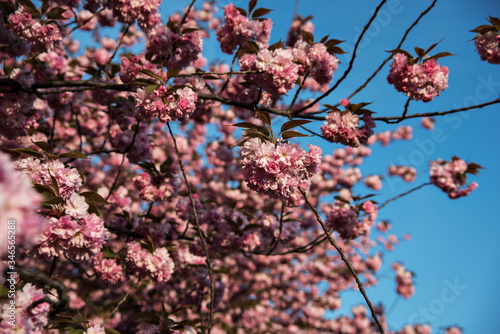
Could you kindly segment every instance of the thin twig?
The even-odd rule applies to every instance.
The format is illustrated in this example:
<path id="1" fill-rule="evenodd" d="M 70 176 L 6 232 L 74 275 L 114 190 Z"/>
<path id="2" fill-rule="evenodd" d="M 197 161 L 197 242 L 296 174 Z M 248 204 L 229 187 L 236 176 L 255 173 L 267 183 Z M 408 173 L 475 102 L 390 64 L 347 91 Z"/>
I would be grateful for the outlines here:
<path id="1" fill-rule="evenodd" d="M 405 196 L 411 193 L 424 187 L 425 186 L 433 184 L 430 181 L 412 189 L 397 196 L 386 201 L 381 205 L 377 208 L 379 209 L 383 208 L 385 206 L 389 203 L 395 200 Z"/>
<path id="2" fill-rule="evenodd" d="M 445 111 L 439 112 L 434 112 L 414 114 L 405 116 L 404 119 L 417 118 L 422 117 L 441 116 L 453 113 L 475 109 L 479 109 L 487 106 L 495 104 L 500 103 L 500 98 L 499 98 L 492 101 L 477 105 Z M 401 116 L 392 116 L 388 117 L 374 117 L 373 120 L 386 122 L 387 123 L 392 123 L 391 120 L 399 120 L 404 118 Z"/>
<path id="3" fill-rule="evenodd" d="M 188 180 L 185 171 L 180 152 L 179 152 L 175 136 L 174 136 L 169 123 L 167 121 L 167 125 L 170 134 L 173 140 L 175 150 L 177 154 L 178 159 L 180 168 L 182 173 L 188 190 L 188 194 L 192 207 L 194 219 L 198 235 L 201 241 L 206 258 L 206 262 L 209 274 L 210 282 L 210 309 L 209 322 L 207 328 L 208 332 L 206 333 L 210 334 L 212 326 L 213 321 L 214 309 L 214 301 L 215 283 L 213 275 L 213 271 L 209 254 L 205 238 L 198 219 L 198 215 L 196 209 L 196 204 L 194 200 L 191 188 Z"/>
<path id="4" fill-rule="evenodd" d="M 117 312 L 119 308 L 125 301 L 133 290 L 138 287 L 140 280 L 135 284 L 136 285 L 130 288 L 130 289 L 119 302 L 114 309 L 103 321 L 101 325 L 104 326 L 108 319 L 109 319 Z"/>
<path id="5" fill-rule="evenodd" d="M 231 75 L 228 74 L 226 80 L 218 91 L 217 96 L 221 96 L 221 95 L 226 88 L 230 80 L 231 76 Z M 238 48 L 238 49 L 235 53 L 234 57 L 233 57 L 231 65 L 230 70 L 229 72 L 233 72 L 233 70 L 236 58 L 237 58 L 240 48 Z"/>
<path id="6" fill-rule="evenodd" d="M 359 289 L 365 300 L 378 327 L 381 334 L 384 334 L 384 329 L 377 316 L 371 302 L 367 296 L 362 283 L 359 278 L 351 264 L 348 260 L 344 254 L 342 250 L 336 243 L 333 238 L 329 233 L 321 217 L 316 209 L 310 202 L 307 197 L 306 193 L 299 187 L 299 190 L 303 196 L 307 204 L 311 209 L 314 213 L 323 230 L 326 235 L 332 246 L 334 246 L 339 253 L 343 262 L 346 264 L 357 283 Z"/>
<path id="7" fill-rule="evenodd" d="M 186 21 L 189 14 L 196 0 L 193 0 L 188 7 L 183 16 L 181 20 L 179 25 L 176 28 L 176 33 L 179 33 L 182 26 Z"/>
<path id="8" fill-rule="evenodd" d="M 350 61 L 347 69 L 344 73 L 342 77 L 335 83 L 335 85 L 322 95 L 314 100 L 314 101 L 303 107 L 293 112 L 297 114 L 310 108 L 315 104 L 321 100 L 326 97 L 338 87 L 343 80 L 347 77 L 351 70 L 353 66 L 354 61 L 356 57 L 357 50 L 362 39 L 363 39 L 364 35 L 371 25 L 371 24 L 377 16 L 378 12 L 387 0 L 382 0 L 380 4 L 377 7 L 371 18 L 365 26 L 363 30 L 355 44 L 353 54 Z"/>
<path id="9" fill-rule="evenodd" d="M 282 204 L 280 217 L 279 226 L 279 232 L 278 236 L 274 242 L 270 249 L 266 254 L 266 255 L 270 255 L 272 253 L 279 243 L 281 238 L 283 225 L 284 211 L 285 207 L 285 203 L 283 201 Z"/>
<path id="10" fill-rule="evenodd" d="M 122 160 L 118 170 L 117 174 L 115 178 L 108 194 L 106 198 L 106 202 L 108 200 L 117 184 L 119 176 L 120 176 L 122 168 L 124 163 L 125 157 L 125 153 L 123 153 L 122 158 Z"/>
<path id="11" fill-rule="evenodd" d="M 391 55 L 386 58 L 370 77 L 359 87 L 352 93 L 346 98 L 350 99 L 366 87 L 371 80 L 377 75 L 387 62 L 393 58 L 393 55 Z M 417 25 L 421 18 L 425 16 L 434 6 L 438 0 L 434 0 L 432 4 L 425 10 L 421 13 L 414 23 L 407 29 L 403 37 L 400 42 L 396 48 L 397 49 L 401 48 L 402 45 L 406 39 L 406 38 L 412 29 Z"/>
<path id="12" fill-rule="evenodd" d="M 411 98 L 408 98 L 405 104 L 403 113 L 402 114 L 401 118 L 395 121 L 387 121 L 387 123 L 394 124 L 396 124 L 402 122 L 406 117 L 408 111 L 410 100 L 411 102 Z"/>

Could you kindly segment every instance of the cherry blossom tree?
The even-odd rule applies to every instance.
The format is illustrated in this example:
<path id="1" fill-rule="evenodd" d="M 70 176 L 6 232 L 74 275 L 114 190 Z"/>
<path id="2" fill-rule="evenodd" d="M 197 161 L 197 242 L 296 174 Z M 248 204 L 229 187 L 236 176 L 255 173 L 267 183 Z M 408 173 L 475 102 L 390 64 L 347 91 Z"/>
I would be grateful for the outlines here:
<path id="1" fill-rule="evenodd" d="M 294 14 L 287 36 L 271 36 L 273 21 L 267 17 L 272 10 L 259 6 L 256 0 L 228 3 L 187 1 L 183 12 L 166 13 L 160 0 L 42 0 L 0 0 L 0 219 L 2 283 L 0 333 L 378 333 L 431 334 L 429 323 L 411 323 L 394 330 L 387 321 L 387 305 L 370 300 L 370 287 L 377 285 L 384 254 L 393 250 L 399 242 L 382 210 L 388 204 L 432 184 L 452 200 L 467 196 L 479 186 L 473 179 L 482 166 L 455 156 L 429 162 L 428 181 L 382 201 L 383 179 L 392 178 L 413 184 L 418 171 L 412 166 L 388 160 L 385 174 L 362 175 L 364 161 L 394 142 L 412 140 L 412 127 L 398 124 L 417 117 L 431 132 L 438 117 L 499 104 L 500 99 L 450 110 L 412 113 L 410 104 L 432 104 L 453 83 L 446 62 L 453 53 L 441 49 L 440 43 L 423 39 L 426 48 L 405 45 L 405 39 L 438 2 L 434 0 L 410 22 L 384 61 L 347 95 L 338 96 L 337 90 L 353 70 L 362 40 L 388 1 L 378 2 L 356 41 L 342 41 L 340 36 L 315 36 L 314 18 Z M 479 62 L 500 63 L 500 19 L 491 16 L 479 28 L 469 27 Z M 401 112 L 386 113 L 357 98 L 376 76 L 387 77 L 387 89 L 408 97 Z M 394 290 L 406 300 L 416 294 L 412 270 L 395 261 L 392 276 Z M 353 307 L 349 316 L 335 314 L 342 304 L 341 293 L 358 289 L 365 303 Z M 211 41 L 220 51 L 215 59 L 207 59 L 203 47 Z M 461 334 L 461 328 L 451 323 L 442 333 Z M 391 126 L 389 131 L 376 131 L 382 123 Z M 345 42 L 355 45 L 348 53 L 342 46 Z"/>

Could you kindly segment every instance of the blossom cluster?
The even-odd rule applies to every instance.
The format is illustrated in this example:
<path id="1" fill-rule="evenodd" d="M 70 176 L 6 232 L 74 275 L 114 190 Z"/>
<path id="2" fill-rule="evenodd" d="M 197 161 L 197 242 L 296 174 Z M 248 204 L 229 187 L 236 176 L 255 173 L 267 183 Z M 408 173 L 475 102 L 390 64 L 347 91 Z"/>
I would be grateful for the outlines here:
<path id="1" fill-rule="evenodd" d="M 43 326 L 46 326 L 48 322 L 48 316 L 50 308 L 50 304 L 46 302 L 40 302 L 34 307 L 30 309 L 30 306 L 34 303 L 47 297 L 46 296 L 43 291 L 30 283 L 26 283 L 21 290 L 16 291 L 15 318 L 15 332 L 20 333 L 26 333 L 41 334 Z M 0 319 L 4 319 L 0 323 L 0 333 L 12 333 L 13 327 L 7 320 L 12 318 L 10 317 L 12 310 L 8 308 L 9 304 L 4 304 L 2 310 L 0 310 Z"/>
<path id="2" fill-rule="evenodd" d="M 142 247 L 138 242 L 134 241 L 127 245 L 127 252 L 126 261 L 128 265 L 127 269 L 133 274 L 141 278 L 150 278 L 158 282 L 165 282 L 169 280 L 174 269 L 174 263 L 169 254 L 168 250 L 165 248 L 157 248 L 154 252 L 150 252 Z"/>
<path id="3" fill-rule="evenodd" d="M 59 256 L 66 254 L 70 257 L 76 260 L 87 260 L 101 250 L 103 245 L 109 237 L 109 234 L 105 228 L 103 220 L 94 213 L 89 214 L 88 213 L 77 219 L 69 215 L 65 215 L 59 218 L 53 217 L 48 219 L 46 228 L 39 242 L 38 252 L 49 257 Z"/>
<path id="4" fill-rule="evenodd" d="M 363 115 L 362 119 L 365 123 L 359 128 L 359 116 L 347 110 L 342 112 L 334 111 L 330 112 L 326 117 L 326 122 L 320 128 L 325 139 L 331 142 L 337 142 L 349 146 L 356 147 L 367 143 L 368 138 L 373 134 L 372 128 L 376 126 L 370 114 L 367 113 Z"/>
<path id="5" fill-rule="evenodd" d="M 241 14 L 239 10 L 232 4 L 229 4 L 224 7 L 224 24 L 217 29 L 217 40 L 220 42 L 222 51 L 228 54 L 232 54 L 238 47 L 247 41 L 254 40 L 260 48 L 264 48 L 268 46 L 268 44 L 272 27 L 272 22 L 270 19 L 260 20 L 251 20 Z"/>
<path id="6" fill-rule="evenodd" d="M 151 120 L 157 117 L 163 122 L 167 122 L 173 119 L 186 120 L 195 110 L 198 99 L 198 95 L 189 87 L 180 88 L 173 92 L 169 92 L 165 86 L 160 86 L 159 88 L 148 94 L 145 89 L 139 88 L 136 93 L 131 94 L 135 100 L 136 107 L 138 108 L 139 117 L 145 120 Z"/>
<path id="7" fill-rule="evenodd" d="M 200 55 L 203 49 L 203 42 L 201 33 L 198 30 L 179 34 L 172 32 L 167 26 L 157 25 L 152 29 L 148 35 L 147 41 L 146 50 L 154 55 L 156 59 L 165 60 L 165 64 L 166 68 L 181 69 L 187 66 L 192 62 L 196 61 Z"/>
<path id="8" fill-rule="evenodd" d="M 4 239 L 2 241 L 5 246 L 7 241 L 8 221 L 15 219 L 17 234 L 16 242 L 18 247 L 22 246 L 29 249 L 33 244 L 35 237 L 39 235 L 43 229 L 43 220 L 41 216 L 36 213 L 36 211 L 42 201 L 42 197 L 32 188 L 29 179 L 14 169 L 11 161 L 8 155 L 0 152 L 0 233 Z M 7 247 L 0 248 L 0 258 L 7 252 Z"/>
<path id="9" fill-rule="evenodd" d="M 112 0 L 111 2 L 112 14 L 119 22 L 133 24 L 137 20 L 140 26 L 144 28 L 149 28 L 161 22 L 158 10 L 161 0 L 145 0 L 141 1 L 127 0 Z"/>
<path id="10" fill-rule="evenodd" d="M 250 189 L 263 193 L 271 197 L 288 198 L 299 185 L 301 180 L 306 180 L 310 178 L 319 171 L 322 151 L 319 147 L 309 144 L 309 152 L 298 148 L 294 145 L 280 142 L 275 144 L 267 141 L 265 142 L 258 138 L 250 138 L 245 143 L 241 150 L 241 160 L 244 177 Z"/>
<path id="11" fill-rule="evenodd" d="M 245 79 L 254 81 L 259 86 L 274 96 L 284 95 L 293 88 L 298 77 L 299 66 L 294 61 L 293 52 L 289 49 L 276 49 L 272 51 L 266 49 L 262 49 L 256 54 L 246 54 L 240 57 L 239 62 L 241 71 L 255 71 L 260 73 L 245 74 Z"/>
<path id="12" fill-rule="evenodd" d="M 15 161 L 14 165 L 31 179 L 33 183 L 49 188 L 61 199 L 61 207 L 65 209 L 61 214 L 50 211 L 48 215 L 43 233 L 38 241 L 38 253 L 50 257 L 66 254 L 76 260 L 86 260 L 99 252 L 109 236 L 102 219 L 94 213 L 88 213 L 89 206 L 84 197 L 77 193 L 82 185 L 82 179 L 76 168 L 67 167 L 58 160 L 49 160 L 42 164 L 40 160 L 29 157 Z"/>
<path id="13" fill-rule="evenodd" d="M 298 62 L 299 66 L 299 75 L 307 74 L 316 81 L 320 85 L 328 84 L 332 80 L 334 72 L 338 69 L 338 59 L 327 51 L 327 47 L 322 43 L 316 43 L 310 46 L 303 40 L 299 40 L 295 44 L 292 50 L 295 62 Z"/>
<path id="14" fill-rule="evenodd" d="M 101 279 L 112 284 L 116 284 L 125 280 L 123 267 L 119 264 L 118 264 L 116 259 L 110 258 L 104 258 L 103 253 L 99 253 L 92 259 L 93 267 L 94 269 Z"/>
<path id="15" fill-rule="evenodd" d="M 467 187 L 462 188 L 466 183 L 466 173 L 468 172 L 469 166 L 464 160 L 454 157 L 451 161 L 447 162 L 441 159 L 431 162 L 430 171 L 430 179 L 432 183 L 448 194 L 449 198 L 454 199 L 467 195 L 478 187 L 478 183 L 474 182 L 470 183 Z"/>
<path id="16" fill-rule="evenodd" d="M 39 184 L 50 187 L 53 187 L 53 178 L 56 180 L 58 189 L 59 196 L 66 200 L 74 193 L 79 191 L 79 190 L 82 185 L 82 179 L 76 168 L 66 167 L 63 163 L 58 160 L 48 160 L 42 164 L 40 160 L 30 157 L 24 159 L 20 159 L 14 162 L 15 167 L 29 177 L 34 184 Z"/>
<path id="17" fill-rule="evenodd" d="M 401 177 L 404 181 L 408 182 L 412 182 L 415 180 L 417 171 L 414 167 L 408 166 L 407 166 L 392 165 L 388 167 L 388 174 L 392 176 L 397 176 Z"/>
<path id="18" fill-rule="evenodd" d="M 448 68 L 444 66 L 440 66 L 435 59 L 429 59 L 422 64 L 418 62 L 410 66 L 407 55 L 401 53 L 397 53 L 390 64 L 391 69 L 387 79 L 389 83 L 394 85 L 397 91 L 402 92 L 412 99 L 417 101 L 430 102 L 444 90 L 448 87 Z"/>
<path id="19" fill-rule="evenodd" d="M 392 266 L 396 273 L 396 280 L 397 286 L 396 290 L 398 294 L 399 294 L 405 298 L 408 299 L 415 293 L 415 289 L 412 278 L 413 276 L 412 272 L 406 270 L 402 264 L 398 263 L 394 263 Z"/>
<path id="20" fill-rule="evenodd" d="M 341 237 L 346 240 L 354 239 L 360 236 L 368 234 L 375 221 L 378 214 L 378 209 L 372 201 L 367 201 L 362 204 L 362 210 L 366 212 L 369 215 L 359 220 L 357 210 L 349 205 L 338 200 L 331 210 L 326 214 L 326 225 L 338 232 Z"/>
<path id="21" fill-rule="evenodd" d="M 158 180 L 147 173 L 143 172 L 144 173 L 139 174 L 132 179 L 134 185 L 139 192 L 140 198 L 146 201 L 150 201 L 152 202 L 156 201 L 169 200 L 177 196 L 178 191 L 180 184 L 179 178 L 174 175 L 174 176 L 169 179 L 164 179 Z"/>
<path id="22" fill-rule="evenodd" d="M 489 31 L 477 37 L 474 41 L 477 51 L 481 58 L 481 60 L 485 60 L 492 64 L 500 64 L 500 34 L 497 32 Z"/>
<path id="23" fill-rule="evenodd" d="M 8 21 L 12 30 L 20 39 L 29 43 L 32 52 L 38 52 L 51 51 L 61 43 L 63 36 L 58 25 L 51 23 L 43 23 L 39 20 L 32 17 L 31 13 L 24 6 L 20 6 L 17 11 L 8 16 Z"/>

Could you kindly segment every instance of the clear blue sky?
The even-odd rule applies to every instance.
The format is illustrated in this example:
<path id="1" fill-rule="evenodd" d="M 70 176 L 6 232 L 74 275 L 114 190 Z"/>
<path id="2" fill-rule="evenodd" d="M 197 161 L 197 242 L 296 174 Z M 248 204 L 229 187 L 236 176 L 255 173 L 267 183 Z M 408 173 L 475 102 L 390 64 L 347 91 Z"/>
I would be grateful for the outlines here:
<path id="1" fill-rule="evenodd" d="M 362 169 L 363 174 L 385 173 L 389 164 L 411 164 L 418 170 L 418 178 L 412 186 L 401 182 L 384 183 L 383 194 L 375 199 L 381 202 L 427 181 L 429 161 L 439 158 L 449 159 L 454 155 L 486 167 L 473 180 L 479 182 L 479 188 L 468 197 L 452 201 L 436 187 L 428 187 L 390 204 L 380 212 L 380 218 L 389 218 L 393 224 L 392 232 L 400 236 L 406 233 L 413 235 L 411 242 L 402 242 L 393 252 L 385 254 L 378 286 L 367 291 L 374 303 L 383 302 L 387 308 L 396 300 L 394 276 L 390 263 L 401 260 L 407 268 L 415 272 L 416 293 L 409 301 L 399 298 L 388 318 L 392 330 L 410 322 L 430 323 L 438 334 L 438 328 L 453 325 L 462 326 L 467 334 L 483 333 L 497 333 L 500 326 L 497 309 L 499 294 L 496 281 L 500 274 L 500 219 L 494 208 L 500 185 L 500 159 L 498 155 L 498 125 L 500 121 L 500 104 L 444 118 L 437 118 L 435 134 L 420 127 L 420 119 L 402 123 L 414 126 L 414 140 L 410 142 L 398 142 L 384 149 L 375 144 L 373 157 L 368 158 Z M 458 55 L 441 59 L 440 64 L 450 67 L 449 88 L 431 103 L 413 102 L 409 113 L 440 111 L 486 102 L 497 98 L 500 93 L 500 65 L 492 65 L 480 60 L 471 41 L 474 35 L 468 31 L 486 22 L 485 17 L 489 15 L 500 17 L 500 2 L 496 0 L 439 0 L 435 7 L 410 34 L 402 48 L 412 51 L 415 46 L 425 48 L 444 38 L 434 52 L 447 51 Z M 361 45 L 353 70 L 348 78 L 324 103 L 335 104 L 361 84 L 387 56 L 386 50 L 394 49 L 407 28 L 432 1 L 428 0 L 389 0 Z M 317 40 L 325 35 L 347 41 L 342 46 L 350 52 L 357 37 L 378 3 L 372 0 L 342 1 L 320 0 L 299 0 L 299 12 L 302 16 L 313 15 Z M 401 115 L 406 97 L 387 84 L 388 64 L 369 87 L 355 97 L 353 102 L 373 102 L 371 109 L 377 112 L 377 116 Z M 268 15 L 275 21 L 270 43 L 285 39 L 293 15 L 295 0 L 260 0 L 258 5 L 275 10 Z M 350 306 L 363 302 L 359 292 L 344 293 L 344 305 L 339 313 L 350 312 Z M 213 40 L 204 43 L 204 56 L 210 59 L 222 57 L 218 43 Z M 190 0 L 174 2 L 166 0 L 162 7 L 163 14 L 186 7 Z M 339 57 L 342 62 L 334 80 L 338 79 L 347 66 L 352 53 Z M 339 145 L 313 140 L 326 153 L 331 153 Z M 235 0 L 235 5 L 247 8 L 248 0 Z M 377 130 L 393 129 L 397 127 L 378 124 Z M 369 191 L 360 187 L 357 192 Z M 230 1 L 223 0 L 218 3 L 225 4 Z"/>
<path id="2" fill-rule="evenodd" d="M 368 159 L 362 170 L 364 174 L 385 173 L 389 163 L 405 164 L 409 161 L 418 171 L 417 185 L 427 182 L 429 161 L 439 158 L 449 159 L 455 155 L 486 167 L 475 179 L 480 187 L 468 197 L 452 201 L 436 187 L 428 187 L 390 204 L 380 212 L 380 218 L 389 218 L 393 224 L 393 232 L 398 235 L 412 234 L 411 242 L 403 242 L 392 252 L 384 256 L 385 264 L 380 272 L 379 286 L 368 290 L 369 297 L 376 303 L 382 301 L 387 308 L 398 299 L 388 318 L 391 328 L 396 329 L 409 322 L 430 323 L 438 334 L 438 328 L 456 324 L 463 327 L 466 333 L 498 333 L 500 321 L 497 315 L 497 292 L 495 282 L 500 273 L 499 215 L 493 210 L 500 185 L 500 160 L 497 146 L 500 105 L 437 119 L 436 126 L 439 136 L 420 127 L 420 119 L 402 123 L 414 126 L 414 140 L 410 142 L 398 142 L 386 148 L 375 145 L 373 156 Z M 450 68 L 449 88 L 431 103 L 412 102 L 409 113 L 441 111 L 487 102 L 500 96 L 500 65 L 492 65 L 482 61 L 476 53 L 473 42 L 469 42 L 475 35 L 468 31 L 486 22 L 486 15 L 500 17 L 500 1 L 463 1 L 441 0 L 410 34 L 403 47 L 411 52 L 416 45 L 425 48 L 445 37 L 434 52 L 447 51 L 458 55 L 442 59 L 440 63 Z M 362 43 L 353 70 L 348 78 L 324 103 L 337 103 L 339 99 L 348 95 L 368 77 L 387 55 L 384 50 L 395 49 L 406 29 L 432 1 L 389 0 Z M 377 1 L 302 1 L 298 2 L 301 16 L 313 15 L 317 40 L 327 34 L 334 38 L 346 40 L 346 50 L 350 49 L 378 3 Z M 373 101 L 371 108 L 381 116 L 400 115 L 407 98 L 386 83 L 387 65 L 369 87 L 354 98 L 353 102 Z M 276 10 L 269 15 L 276 22 L 271 36 L 273 42 L 285 36 L 294 10 L 293 1 L 259 1 L 259 4 Z M 393 261 L 402 261 L 407 268 L 415 272 L 416 293 L 409 301 L 395 295 L 394 273 L 390 266 Z M 412 188 L 403 182 L 384 183 L 380 202 Z M 339 312 L 348 312 L 353 304 L 363 303 L 358 291 L 345 293 L 344 307 Z M 339 78 L 350 60 L 351 53 L 339 58 L 342 62 L 335 77 Z M 339 146 L 317 141 L 327 154 Z M 396 128 L 379 124 L 379 130 Z"/>

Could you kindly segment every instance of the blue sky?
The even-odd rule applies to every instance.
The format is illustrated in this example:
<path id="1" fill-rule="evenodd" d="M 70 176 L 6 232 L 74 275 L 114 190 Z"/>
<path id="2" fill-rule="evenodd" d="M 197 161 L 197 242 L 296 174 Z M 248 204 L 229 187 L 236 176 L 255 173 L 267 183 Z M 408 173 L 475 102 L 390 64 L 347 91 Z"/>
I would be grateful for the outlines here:
<path id="1" fill-rule="evenodd" d="M 411 164 L 418 170 L 417 180 L 412 184 L 385 181 L 383 190 L 376 200 L 381 202 L 428 181 L 429 162 L 438 158 L 448 160 L 454 155 L 486 167 L 472 180 L 479 183 L 479 188 L 468 197 L 452 200 L 437 188 L 428 186 L 389 205 L 380 211 L 379 218 L 391 220 L 395 235 L 411 234 L 413 240 L 399 244 L 394 252 L 385 253 L 378 286 L 366 291 L 374 303 L 383 302 L 385 306 L 395 305 L 388 318 L 391 329 L 397 329 L 410 322 L 430 323 L 438 334 L 438 328 L 454 325 L 462 326 L 465 333 L 498 333 L 497 300 L 496 279 L 500 274 L 500 242 L 500 220 L 494 207 L 500 186 L 500 160 L 497 146 L 500 105 L 496 105 L 436 119 L 436 130 L 430 132 L 422 128 L 418 119 L 402 123 L 414 126 L 414 140 L 410 142 L 396 142 L 385 149 L 375 144 L 372 156 L 367 159 L 362 169 L 363 174 L 385 173 L 389 164 Z M 494 65 L 481 61 L 471 40 L 475 35 L 468 31 L 486 22 L 487 15 L 500 17 L 500 2 L 492 0 L 465 1 L 439 0 L 434 8 L 409 35 L 402 47 L 412 53 L 415 46 L 425 48 L 445 38 L 435 49 L 435 53 L 447 51 L 458 55 L 441 59 L 439 63 L 449 67 L 449 88 L 431 103 L 413 102 L 410 106 L 409 114 L 453 109 L 490 101 L 500 96 L 500 65 Z M 323 103 L 334 104 L 348 95 L 363 82 L 388 55 L 385 51 L 396 47 L 407 28 L 432 1 L 428 0 L 388 0 L 361 44 L 354 67 L 348 78 Z M 328 33 L 331 38 L 346 40 L 342 47 L 351 52 L 356 39 L 379 2 L 366 0 L 349 1 L 299 0 L 299 13 L 303 16 L 314 15 L 316 41 Z M 377 112 L 377 116 L 396 116 L 402 113 L 406 97 L 387 84 L 388 64 L 368 87 L 353 99 L 354 103 L 373 102 L 370 109 Z M 293 15 L 295 0 L 260 0 L 257 5 L 275 10 L 268 15 L 275 21 L 270 43 L 285 39 Z M 407 269 L 415 272 L 416 294 L 409 300 L 404 300 L 395 294 L 394 273 L 389 264 L 395 261 L 401 261 Z M 344 293 L 344 305 L 340 311 L 329 316 L 350 312 L 350 306 L 364 302 L 358 291 Z M 214 40 L 204 42 L 204 54 L 209 60 L 222 57 L 218 43 Z M 174 2 L 166 1 L 162 5 L 163 16 L 187 6 L 190 0 Z M 315 139 L 308 141 L 321 146 L 325 154 L 341 146 Z M 340 78 L 351 57 L 350 53 L 339 58 L 342 62 L 333 80 Z M 388 126 L 378 122 L 377 130 L 395 129 L 397 125 Z M 236 0 L 235 5 L 247 8 L 248 0 Z M 360 187 L 356 191 L 369 193 L 367 189 Z"/>
<path id="2" fill-rule="evenodd" d="M 479 183 L 479 188 L 468 197 L 452 201 L 436 187 L 426 187 L 389 205 L 380 211 L 379 218 L 389 218 L 393 225 L 392 232 L 398 235 L 410 233 L 412 241 L 401 243 L 393 252 L 385 254 L 378 287 L 367 290 L 369 297 L 376 303 L 382 301 L 388 308 L 395 303 L 388 317 L 391 328 L 396 329 L 409 322 L 430 323 L 438 334 L 438 328 L 454 325 L 462 326 L 465 333 L 497 333 L 500 321 L 497 317 L 495 279 L 500 273 L 500 244 L 497 240 L 500 230 L 500 220 L 493 206 L 500 184 L 500 161 L 494 140 L 498 138 L 497 125 L 500 120 L 500 107 L 497 105 L 437 119 L 434 134 L 420 127 L 420 119 L 402 123 L 414 126 L 414 140 L 410 142 L 398 142 L 386 148 L 375 145 L 362 170 L 365 175 L 385 172 L 388 165 L 392 163 L 413 165 L 418 170 L 418 178 L 412 186 L 401 182 L 384 183 L 382 195 L 376 198 L 380 202 L 428 181 L 429 161 L 441 158 L 448 160 L 454 155 L 485 167 L 478 176 L 471 178 Z M 492 65 L 481 61 L 471 40 L 475 35 L 468 31 L 486 22 L 485 16 L 500 16 L 500 3 L 496 1 L 445 1 L 438 1 L 435 7 L 408 36 L 403 48 L 411 52 L 416 45 L 425 48 L 444 38 L 434 52 L 447 51 L 458 55 L 441 59 L 440 63 L 450 68 L 449 88 L 431 103 L 412 102 L 409 113 L 441 111 L 487 102 L 498 97 L 500 93 L 500 65 Z M 331 104 L 348 95 L 368 77 L 387 55 L 384 50 L 395 49 L 406 29 L 432 1 L 389 0 L 362 43 L 352 72 L 333 94 L 322 102 Z M 299 12 L 302 16 L 313 15 L 316 40 L 327 34 L 334 38 L 345 40 L 344 48 L 351 51 L 355 41 L 378 3 L 373 1 L 299 1 Z M 353 102 L 372 102 L 371 109 L 377 112 L 377 116 L 401 115 L 406 97 L 385 82 L 388 71 L 387 64 L 370 86 L 354 98 Z M 292 1 L 259 1 L 259 5 L 277 9 L 269 15 L 275 23 L 272 35 L 272 42 L 285 35 L 293 14 Z M 402 261 L 406 268 L 415 272 L 416 293 L 409 301 L 395 295 L 394 272 L 389 265 L 395 261 Z M 348 312 L 353 304 L 362 303 L 362 298 L 356 290 L 344 294 L 344 306 L 339 313 Z M 340 57 L 341 63 L 335 77 L 339 78 L 350 60 L 351 53 Z M 339 146 L 318 141 L 326 154 Z M 394 129 L 398 126 L 378 124 L 378 130 Z"/>

